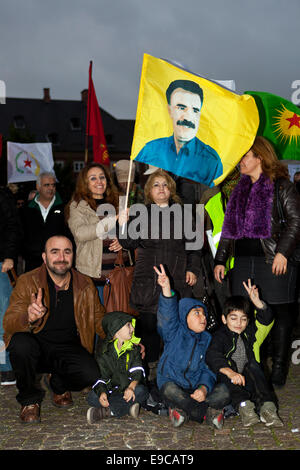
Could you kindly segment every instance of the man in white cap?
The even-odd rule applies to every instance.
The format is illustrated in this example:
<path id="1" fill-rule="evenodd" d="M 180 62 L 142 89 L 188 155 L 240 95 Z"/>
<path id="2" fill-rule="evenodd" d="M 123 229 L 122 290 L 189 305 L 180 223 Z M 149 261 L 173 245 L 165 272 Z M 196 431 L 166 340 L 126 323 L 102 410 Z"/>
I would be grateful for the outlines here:
<path id="1" fill-rule="evenodd" d="M 143 175 L 147 175 L 146 176 L 151 174 L 155 172 L 155 171 L 159 169 L 158 167 L 152 165 L 148 165 L 148 169 L 143 173 Z"/>
<path id="2" fill-rule="evenodd" d="M 130 160 L 119 160 L 115 166 L 115 170 L 117 182 L 120 189 L 121 193 L 125 195 L 127 190 L 128 181 L 129 173 Z M 136 165 L 133 161 L 132 166 L 130 178 L 130 185 L 128 201 L 128 206 L 137 203 L 142 203 L 144 200 L 143 193 L 140 187 L 134 182 Z"/>

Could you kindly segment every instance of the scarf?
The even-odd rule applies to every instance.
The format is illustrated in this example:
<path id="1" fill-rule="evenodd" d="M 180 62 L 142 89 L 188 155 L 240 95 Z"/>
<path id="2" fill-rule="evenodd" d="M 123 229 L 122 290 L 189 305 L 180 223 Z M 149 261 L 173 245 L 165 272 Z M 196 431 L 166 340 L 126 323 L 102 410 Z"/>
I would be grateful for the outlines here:
<path id="1" fill-rule="evenodd" d="M 269 238 L 271 235 L 271 220 L 274 189 L 274 183 L 262 173 L 260 177 L 253 185 L 250 177 L 246 175 L 242 176 L 239 182 L 235 188 L 228 202 L 222 229 L 222 237 L 231 239 L 252 238 Z"/>
<path id="2" fill-rule="evenodd" d="M 240 173 L 238 169 L 234 167 L 234 169 L 221 184 L 221 190 L 225 198 L 226 202 L 228 201 L 233 190 L 238 183 L 240 179 Z"/>

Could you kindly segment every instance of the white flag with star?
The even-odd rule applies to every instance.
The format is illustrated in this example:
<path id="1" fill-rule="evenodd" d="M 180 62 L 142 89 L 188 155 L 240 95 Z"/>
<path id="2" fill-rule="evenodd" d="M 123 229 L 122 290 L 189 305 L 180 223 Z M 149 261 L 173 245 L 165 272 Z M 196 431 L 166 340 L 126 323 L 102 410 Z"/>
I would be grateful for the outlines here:
<path id="1" fill-rule="evenodd" d="M 53 172 L 54 164 L 52 150 L 52 143 L 31 143 L 27 144 L 23 143 L 7 142 L 7 183 L 14 183 L 30 181 L 36 181 L 40 173 L 47 172 Z"/>

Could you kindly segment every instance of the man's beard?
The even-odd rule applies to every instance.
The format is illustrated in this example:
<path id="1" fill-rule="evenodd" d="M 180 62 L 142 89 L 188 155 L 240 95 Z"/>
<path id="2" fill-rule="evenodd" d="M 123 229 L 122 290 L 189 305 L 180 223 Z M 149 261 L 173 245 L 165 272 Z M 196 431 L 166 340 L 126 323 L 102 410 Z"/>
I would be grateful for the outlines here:
<path id="1" fill-rule="evenodd" d="M 57 262 L 50 265 L 49 261 L 46 258 L 46 265 L 49 271 L 55 275 L 64 277 L 67 272 L 69 272 L 71 267 L 69 263 L 65 262 Z M 64 267 L 62 266 L 59 268 L 56 267 L 57 264 L 62 265 L 64 265 Z"/>

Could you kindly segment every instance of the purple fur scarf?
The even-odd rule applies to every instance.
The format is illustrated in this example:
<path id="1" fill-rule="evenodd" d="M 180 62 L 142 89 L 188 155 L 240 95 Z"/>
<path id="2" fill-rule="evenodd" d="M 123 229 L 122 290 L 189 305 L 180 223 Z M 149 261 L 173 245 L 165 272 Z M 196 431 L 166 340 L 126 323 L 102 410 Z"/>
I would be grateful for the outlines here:
<path id="1" fill-rule="evenodd" d="M 260 177 L 253 185 L 249 176 L 245 175 L 241 177 L 228 202 L 225 215 L 222 231 L 222 237 L 231 239 L 252 238 L 269 238 L 271 235 L 271 220 L 274 190 L 274 183 L 262 173 Z"/>

